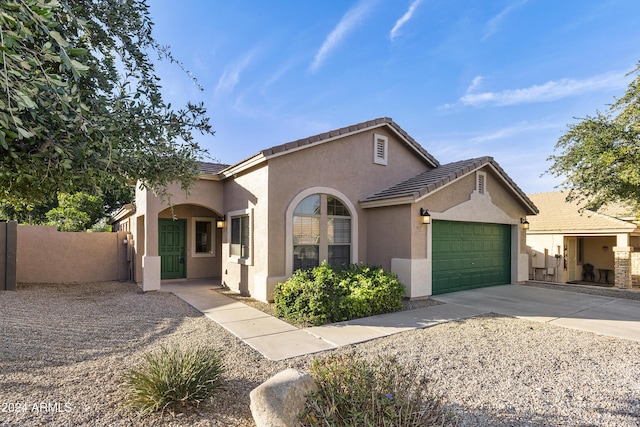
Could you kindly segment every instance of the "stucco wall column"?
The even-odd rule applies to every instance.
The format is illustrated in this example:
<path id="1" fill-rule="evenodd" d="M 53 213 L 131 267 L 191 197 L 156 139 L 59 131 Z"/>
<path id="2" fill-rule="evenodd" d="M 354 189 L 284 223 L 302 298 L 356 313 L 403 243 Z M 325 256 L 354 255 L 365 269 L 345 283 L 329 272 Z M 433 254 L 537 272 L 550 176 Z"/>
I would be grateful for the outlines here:
<path id="1" fill-rule="evenodd" d="M 144 224 L 144 255 L 142 258 L 142 287 L 145 292 L 150 291 L 159 290 L 161 283 L 161 263 L 158 246 L 158 216 L 160 204 L 159 200 L 155 198 L 152 192 L 145 190 L 144 193 L 146 209 Z"/>

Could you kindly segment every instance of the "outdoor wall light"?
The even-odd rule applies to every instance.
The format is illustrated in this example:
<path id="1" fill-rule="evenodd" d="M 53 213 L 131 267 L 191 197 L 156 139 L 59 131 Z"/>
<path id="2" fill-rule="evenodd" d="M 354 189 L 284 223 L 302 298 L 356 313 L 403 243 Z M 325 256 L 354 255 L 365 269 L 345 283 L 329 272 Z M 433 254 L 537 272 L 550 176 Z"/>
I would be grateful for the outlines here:
<path id="1" fill-rule="evenodd" d="M 602 250 L 606 252 L 607 250 L 608 252 L 609 247 L 607 245 L 603 245 L 605 246 L 602 246 Z"/>
<path id="2" fill-rule="evenodd" d="M 425 209 L 424 208 L 420 208 L 420 214 L 422 222 L 422 224 L 430 224 L 431 220 L 431 216 L 429 212 Z"/>
<path id="3" fill-rule="evenodd" d="M 216 225 L 218 229 L 220 229 L 224 228 L 226 224 L 225 217 L 224 215 L 222 218 L 216 221 Z"/>
<path id="4" fill-rule="evenodd" d="M 521 223 L 524 230 L 528 230 L 530 226 L 528 221 L 524 218 L 520 218 L 520 223 Z"/>

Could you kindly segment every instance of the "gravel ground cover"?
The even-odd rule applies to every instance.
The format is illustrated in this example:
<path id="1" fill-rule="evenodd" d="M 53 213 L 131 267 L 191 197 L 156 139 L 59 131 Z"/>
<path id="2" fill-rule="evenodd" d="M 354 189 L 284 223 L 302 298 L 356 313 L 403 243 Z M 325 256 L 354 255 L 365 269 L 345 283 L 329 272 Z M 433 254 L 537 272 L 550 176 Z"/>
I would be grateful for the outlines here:
<path id="1" fill-rule="evenodd" d="M 249 409 L 249 391 L 273 375 L 288 367 L 306 370 L 314 358 L 327 356 L 323 353 L 277 362 L 270 361 L 172 294 L 154 292 L 143 294 L 135 284 L 111 282 L 73 285 L 21 285 L 16 292 L 0 292 L 0 426 L 79 425 L 106 426 L 152 425 L 169 426 L 254 426 Z M 457 417 L 461 426 L 640 426 L 640 343 L 496 315 L 489 315 L 399 334 L 336 350 L 340 352 L 358 351 L 366 357 L 393 355 L 402 363 L 411 363 L 433 380 L 433 386 Z M 122 374 L 141 360 L 144 353 L 162 345 L 189 346 L 196 344 L 212 345 L 223 352 L 227 368 L 225 388 L 211 401 L 189 414 L 156 416 L 140 419 L 123 404 Z"/>

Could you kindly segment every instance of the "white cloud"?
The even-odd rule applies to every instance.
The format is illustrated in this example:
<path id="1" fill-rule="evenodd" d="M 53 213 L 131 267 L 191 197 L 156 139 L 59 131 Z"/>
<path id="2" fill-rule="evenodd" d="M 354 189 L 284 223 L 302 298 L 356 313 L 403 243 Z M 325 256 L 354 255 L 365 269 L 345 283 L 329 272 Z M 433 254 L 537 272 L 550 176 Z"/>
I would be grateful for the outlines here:
<path id="1" fill-rule="evenodd" d="M 467 93 L 470 93 L 477 89 L 480 85 L 482 81 L 482 76 L 476 76 L 473 80 L 471 84 L 467 89 Z"/>
<path id="2" fill-rule="evenodd" d="M 352 8 L 345 14 L 337 25 L 326 38 L 323 44 L 316 54 L 313 63 L 309 66 L 310 71 L 315 72 L 320 68 L 332 50 L 336 48 L 345 36 L 361 22 L 366 16 L 370 8 L 370 3 L 366 1 L 362 1 Z"/>
<path id="3" fill-rule="evenodd" d="M 403 25 L 409 21 L 412 17 L 418 5 L 420 4 L 421 0 L 414 0 L 409 7 L 409 8 L 402 17 L 397 20 L 394 26 L 390 32 L 389 36 L 392 41 L 398 36 L 399 31 Z"/>
<path id="4" fill-rule="evenodd" d="M 225 68 L 225 69 L 216 86 L 215 91 L 216 96 L 231 92 L 240 81 L 240 75 L 244 70 L 252 61 L 255 55 L 255 50 L 248 53 L 238 61 Z"/>
<path id="5" fill-rule="evenodd" d="M 504 106 L 552 101 L 591 92 L 602 90 L 614 90 L 625 88 L 629 82 L 624 72 L 611 72 L 580 80 L 572 79 L 563 79 L 556 81 L 550 81 L 543 84 L 520 89 L 511 89 L 495 92 L 473 93 L 473 89 L 477 86 L 477 76 L 470 86 L 466 94 L 459 99 L 457 104 L 472 106 Z M 446 105 L 445 108 L 449 108 L 454 105 Z"/>
<path id="6" fill-rule="evenodd" d="M 528 0 L 522 0 L 509 6 L 504 9 L 497 15 L 490 20 L 487 24 L 487 30 L 485 34 L 482 39 L 483 41 L 489 37 L 497 31 L 499 26 L 505 17 L 514 10 L 526 4 Z"/>
<path id="7" fill-rule="evenodd" d="M 524 123 L 519 123 L 513 126 L 507 127 L 473 137 L 468 141 L 473 144 L 479 144 L 484 142 L 496 140 L 513 137 L 513 136 L 524 133 L 530 134 L 533 132 L 538 132 L 544 130 L 560 129 L 563 125 L 555 123 L 540 123 L 534 124 L 523 122 Z"/>

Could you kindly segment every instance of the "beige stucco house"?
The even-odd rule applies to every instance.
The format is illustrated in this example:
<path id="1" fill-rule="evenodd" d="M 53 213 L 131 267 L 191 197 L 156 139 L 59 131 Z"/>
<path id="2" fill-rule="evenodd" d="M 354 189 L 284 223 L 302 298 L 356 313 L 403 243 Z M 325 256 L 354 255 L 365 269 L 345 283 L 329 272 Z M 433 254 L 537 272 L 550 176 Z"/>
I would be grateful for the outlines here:
<path id="1" fill-rule="evenodd" d="M 535 215 L 538 209 L 490 156 L 442 165 L 390 118 L 379 118 L 266 149 L 234 165 L 202 164 L 203 174 L 188 196 L 177 187 L 172 188 L 172 209 L 149 191 L 136 190 L 135 206 L 126 207 L 113 218 L 117 229 L 131 232 L 131 244 L 135 246 L 134 279 L 146 290 L 159 289 L 161 280 L 172 278 L 218 278 L 230 288 L 262 300 L 271 300 L 276 284 L 283 281 L 297 269 L 317 265 L 325 260 L 331 264 L 368 263 L 396 272 L 407 287 L 407 296 L 414 298 L 443 292 L 524 281 L 528 279 L 528 259 L 522 221 L 528 215 Z"/>
<path id="2" fill-rule="evenodd" d="M 526 239 L 530 257 L 530 278 L 561 283 L 586 281 L 626 288 L 639 285 L 640 271 L 640 253 L 634 252 L 640 245 L 640 231 L 634 214 L 628 206 L 617 204 L 606 207 L 598 212 L 587 210 L 581 210 L 577 202 L 566 202 L 567 193 L 556 191 L 528 195 L 540 211 L 538 215 L 527 217 L 530 224 Z"/>

